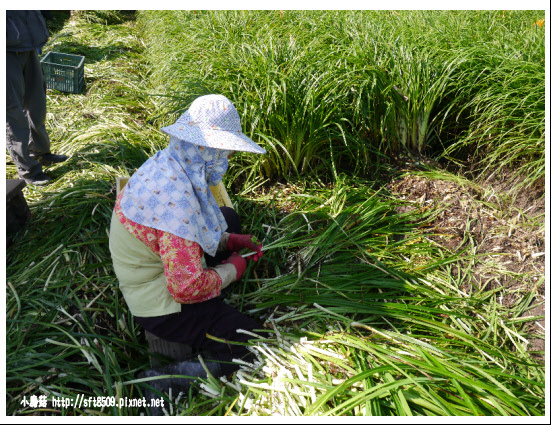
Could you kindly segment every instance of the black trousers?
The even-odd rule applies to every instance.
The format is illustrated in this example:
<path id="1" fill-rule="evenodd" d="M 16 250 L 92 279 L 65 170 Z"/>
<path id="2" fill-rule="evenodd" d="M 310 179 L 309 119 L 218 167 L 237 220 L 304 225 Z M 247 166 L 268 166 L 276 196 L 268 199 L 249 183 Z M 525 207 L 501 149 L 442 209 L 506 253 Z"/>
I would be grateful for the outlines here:
<path id="1" fill-rule="evenodd" d="M 22 52 L 6 52 L 6 146 L 17 168 L 20 178 L 28 178 L 38 175 L 42 170 L 42 164 L 32 157 L 50 153 L 50 140 L 45 126 L 47 101 L 45 84 L 43 78 L 41 64 L 36 50 Z"/>
<path id="2" fill-rule="evenodd" d="M 239 217 L 237 213 L 232 208 L 226 207 L 220 207 L 222 213 L 225 219 L 228 226 L 226 232 L 231 233 L 241 234 L 241 222 Z M 208 267 L 213 267 L 221 263 L 221 261 L 226 260 L 232 253 L 228 251 L 222 251 L 217 253 L 214 257 L 207 254 L 204 255 L 206 263 Z"/>
<path id="3" fill-rule="evenodd" d="M 143 327 L 154 335 L 171 342 L 177 342 L 189 345 L 196 351 L 208 351 L 214 359 L 229 363 L 221 363 L 222 375 L 228 375 L 238 369 L 238 365 L 230 363 L 233 358 L 250 359 L 252 355 L 246 347 L 215 341 L 207 337 L 207 334 L 229 341 L 245 342 L 251 338 L 248 334 L 236 333 L 237 329 L 253 330 L 262 328 L 256 322 L 227 304 L 223 301 L 222 297 L 218 297 L 204 302 L 193 304 L 181 304 L 181 312 L 157 317 L 135 317 L 136 321 Z M 226 219 L 228 226 L 227 233 L 241 233 L 241 226 L 239 218 L 233 209 L 222 206 L 221 210 Z M 212 266 L 218 264 L 232 253 L 218 253 L 215 257 L 206 256 L 207 265 Z"/>

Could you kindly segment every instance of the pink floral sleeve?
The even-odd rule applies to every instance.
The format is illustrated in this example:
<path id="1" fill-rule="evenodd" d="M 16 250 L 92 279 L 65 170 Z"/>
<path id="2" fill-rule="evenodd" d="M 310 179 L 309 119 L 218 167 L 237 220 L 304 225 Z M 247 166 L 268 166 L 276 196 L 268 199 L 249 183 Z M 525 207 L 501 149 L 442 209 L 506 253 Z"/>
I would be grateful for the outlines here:
<path id="1" fill-rule="evenodd" d="M 204 270 L 201 263 L 203 251 L 198 243 L 181 238 L 173 234 L 139 224 L 127 218 L 120 209 L 120 203 L 124 190 L 117 197 L 115 208 L 115 213 L 125 228 L 161 257 L 164 267 L 167 288 L 176 302 L 184 304 L 196 303 L 206 301 L 220 295 L 222 282 L 220 276 L 213 270 Z"/>

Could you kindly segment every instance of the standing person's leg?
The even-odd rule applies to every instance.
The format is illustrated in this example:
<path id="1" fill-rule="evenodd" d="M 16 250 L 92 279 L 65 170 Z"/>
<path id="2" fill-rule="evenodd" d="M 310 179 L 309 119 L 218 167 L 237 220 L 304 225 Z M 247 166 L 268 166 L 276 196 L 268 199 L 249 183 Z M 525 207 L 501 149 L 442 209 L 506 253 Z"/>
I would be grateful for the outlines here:
<path id="1" fill-rule="evenodd" d="M 19 176 L 24 179 L 30 179 L 42 173 L 42 165 L 37 161 L 30 157 L 29 147 L 31 132 L 27 115 L 24 109 L 26 96 L 25 77 L 25 70 L 26 64 L 31 52 L 7 52 L 6 59 L 6 144 L 12 158 L 17 167 Z"/>
<path id="2" fill-rule="evenodd" d="M 50 153 L 50 141 L 45 124 L 46 120 L 47 104 L 46 89 L 41 64 L 37 52 L 33 50 L 30 54 L 24 71 L 25 85 L 24 109 L 25 109 L 31 132 L 30 136 L 29 150 L 32 156 L 38 156 Z"/>

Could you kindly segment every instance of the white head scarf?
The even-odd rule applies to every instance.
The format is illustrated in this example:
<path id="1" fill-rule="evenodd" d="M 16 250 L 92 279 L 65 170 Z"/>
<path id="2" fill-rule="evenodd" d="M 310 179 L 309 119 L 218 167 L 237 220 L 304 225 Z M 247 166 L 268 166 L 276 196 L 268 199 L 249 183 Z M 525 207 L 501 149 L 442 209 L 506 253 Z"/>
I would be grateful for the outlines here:
<path id="1" fill-rule="evenodd" d="M 219 183 L 228 166 L 228 156 L 232 151 L 212 148 L 189 143 L 172 136 L 168 147 L 147 160 L 134 174 L 126 184 L 121 202 L 121 210 L 126 217 L 140 224 L 168 232 L 188 240 L 197 242 L 207 254 L 215 255 L 222 233 L 227 229 L 227 225 L 218 205 L 209 188 Z"/>

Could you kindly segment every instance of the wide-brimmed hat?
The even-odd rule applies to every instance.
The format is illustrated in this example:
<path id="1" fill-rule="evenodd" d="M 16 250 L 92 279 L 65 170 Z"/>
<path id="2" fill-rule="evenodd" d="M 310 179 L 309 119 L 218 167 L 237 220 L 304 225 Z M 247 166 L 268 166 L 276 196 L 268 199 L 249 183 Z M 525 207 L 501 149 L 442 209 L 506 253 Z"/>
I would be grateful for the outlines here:
<path id="1" fill-rule="evenodd" d="M 243 151 L 257 153 L 267 153 L 264 149 L 243 134 L 239 115 L 235 107 L 229 99 L 222 95 L 206 95 L 198 98 L 193 102 L 188 110 L 172 125 L 160 129 L 165 133 L 193 144 L 224 150 Z"/>

